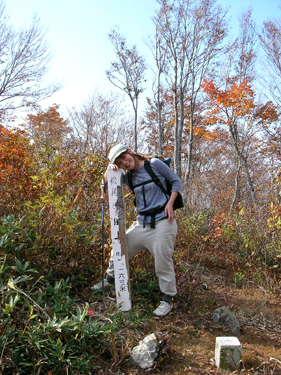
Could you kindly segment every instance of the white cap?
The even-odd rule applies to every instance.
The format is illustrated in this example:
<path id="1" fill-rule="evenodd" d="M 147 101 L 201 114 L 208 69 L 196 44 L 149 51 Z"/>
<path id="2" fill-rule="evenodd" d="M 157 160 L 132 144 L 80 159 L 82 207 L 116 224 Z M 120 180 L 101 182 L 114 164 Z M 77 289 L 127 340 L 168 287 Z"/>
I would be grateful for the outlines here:
<path id="1" fill-rule="evenodd" d="M 122 144 L 118 144 L 111 148 L 111 149 L 108 155 L 108 159 L 110 160 L 110 163 L 114 164 L 117 157 L 118 157 L 123 153 L 126 151 L 127 151 L 127 147 Z"/>

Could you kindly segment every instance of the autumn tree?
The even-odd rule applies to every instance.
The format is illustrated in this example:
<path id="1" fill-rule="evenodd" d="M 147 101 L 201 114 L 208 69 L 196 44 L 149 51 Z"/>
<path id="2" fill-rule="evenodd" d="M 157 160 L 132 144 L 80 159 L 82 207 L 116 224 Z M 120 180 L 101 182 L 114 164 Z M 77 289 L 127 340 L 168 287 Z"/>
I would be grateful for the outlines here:
<path id="1" fill-rule="evenodd" d="M 256 65 L 257 59 L 258 37 L 255 24 L 252 18 L 252 10 L 251 8 L 239 14 L 238 19 L 239 24 L 238 35 L 233 41 L 228 42 L 223 55 L 218 63 L 218 69 L 216 73 L 216 78 L 220 83 L 223 86 L 227 87 L 230 78 L 235 78 L 237 83 L 241 83 L 246 80 L 251 84 L 256 78 Z"/>
<path id="2" fill-rule="evenodd" d="M 58 90 L 59 86 L 54 84 L 47 86 L 42 85 L 43 79 L 46 75 L 51 58 L 45 38 L 46 33 L 40 25 L 40 21 L 38 17 L 34 17 L 31 26 L 18 30 L 11 26 L 5 11 L 4 1 L 0 0 L 0 42 L 1 46 L 0 53 L 0 110 L 13 110 L 18 108 L 31 106 L 43 99 L 51 95 Z"/>
<path id="3" fill-rule="evenodd" d="M 144 134 L 147 145 L 148 151 L 151 154 L 157 153 L 165 156 L 173 154 L 174 146 L 174 121 L 173 98 L 173 93 L 167 89 L 165 90 L 161 90 L 161 96 L 160 109 L 159 106 L 159 102 L 153 98 L 147 98 L 147 101 L 141 123 L 141 129 Z M 160 120 L 161 126 L 159 123 Z"/>
<path id="4" fill-rule="evenodd" d="M 232 47 L 233 52 L 231 52 L 237 56 L 234 59 L 234 73 L 239 79 L 239 84 L 246 80 L 250 83 L 255 80 L 256 74 L 255 68 L 257 59 L 258 37 L 255 24 L 252 18 L 252 9 L 250 8 L 246 11 L 241 13 L 238 18 L 239 22 L 239 36 Z"/>
<path id="5" fill-rule="evenodd" d="M 126 39 L 115 29 L 109 34 L 109 38 L 112 43 L 117 59 L 118 60 L 111 63 L 111 68 L 105 72 L 107 77 L 113 85 L 120 89 L 127 94 L 132 104 L 134 112 L 134 148 L 137 152 L 138 144 L 138 113 L 139 95 L 144 91 L 143 85 L 145 81 L 145 73 L 146 67 L 144 58 L 140 56 L 135 45 L 130 48 L 127 45 Z"/>
<path id="6" fill-rule="evenodd" d="M 252 10 L 250 7 L 249 9 L 239 14 L 238 18 L 239 24 L 238 35 L 235 39 L 227 44 L 224 54 L 218 63 L 218 70 L 216 73 L 216 81 L 218 85 L 226 90 L 230 90 L 234 82 L 239 85 L 247 80 L 248 83 L 252 83 L 256 78 L 256 70 L 255 72 L 257 57 L 257 51 L 258 39 L 255 24 L 252 18 Z M 235 193 L 233 199 L 232 207 L 234 207 L 236 201 L 242 187 L 241 175 L 242 171 L 241 159 L 236 156 L 236 161 L 234 157 L 233 173 L 235 170 Z M 250 140 L 254 141 L 254 137 L 248 137 L 248 143 Z"/>
<path id="7" fill-rule="evenodd" d="M 69 180 L 69 176 L 65 179 L 65 171 L 74 167 L 74 163 L 70 161 L 71 157 L 66 147 L 66 142 L 70 129 L 68 126 L 68 121 L 63 119 L 58 112 L 59 107 L 55 106 L 49 108 L 46 112 L 40 111 L 36 114 L 31 114 L 27 116 L 27 123 L 21 126 L 25 130 L 9 130 L 1 125 L 0 130 L 0 194 L 3 204 L 14 213 L 27 201 L 32 203 L 48 190 L 51 185 L 53 189 L 59 190 L 61 185 L 66 185 Z M 76 173 L 73 169 L 69 174 L 73 179 Z"/>
<path id="8" fill-rule="evenodd" d="M 111 147 L 118 142 L 123 142 L 129 145 L 133 143 L 133 134 L 130 125 L 131 119 L 127 115 L 127 110 L 121 97 L 115 94 L 104 95 L 96 91 L 88 101 L 83 104 L 80 108 L 73 108 L 70 112 L 70 119 L 74 137 L 78 143 L 79 154 L 82 155 L 86 153 L 96 153 L 106 158 Z"/>
<path id="9" fill-rule="evenodd" d="M 179 177 L 182 175 L 183 134 L 185 126 L 189 126 L 189 135 L 187 149 L 187 154 L 188 160 L 186 164 L 183 193 L 185 201 L 188 193 L 188 185 L 191 172 L 193 149 L 193 138 L 194 124 L 196 113 L 196 107 L 203 80 L 212 69 L 212 64 L 221 52 L 222 42 L 226 34 L 225 12 L 223 12 L 221 7 L 216 5 L 216 0 L 204 1 L 175 0 L 171 1 L 163 0 L 158 0 L 160 7 L 154 19 L 155 23 L 159 29 L 161 26 L 161 36 L 164 42 L 161 45 L 165 52 L 167 61 L 167 71 L 165 75 L 170 88 L 174 91 L 174 158 L 175 170 Z"/>
<path id="10" fill-rule="evenodd" d="M 99 185 L 102 174 L 108 161 L 99 154 L 86 154 L 80 155 L 73 146 L 68 122 L 60 115 L 58 105 L 43 111 L 27 116 L 26 130 L 9 130 L 0 125 L 0 216 L 5 220 L 4 216 L 8 215 L 12 232 L 7 238 L 8 244 L 13 242 L 14 253 L 10 254 L 32 262 L 40 270 L 51 269 L 55 272 L 60 272 L 70 273 L 80 265 L 84 269 L 85 263 L 96 264 L 98 256 L 92 257 L 100 243 L 99 190 Z"/>
<path id="11" fill-rule="evenodd" d="M 76 140 L 73 136 L 71 127 L 69 125 L 69 121 L 63 118 L 60 114 L 58 105 L 54 105 L 45 111 L 40 111 L 35 114 L 31 114 L 27 116 L 27 120 L 25 125 L 26 129 L 29 133 L 29 138 L 34 150 L 33 155 L 38 167 L 37 173 L 34 177 L 37 182 L 38 189 L 42 199 L 52 199 L 53 196 L 57 196 L 59 201 L 62 196 L 65 201 L 71 197 L 75 199 L 77 192 L 81 190 L 87 174 L 82 170 L 92 168 L 88 166 L 92 163 L 93 155 L 80 155 L 77 151 L 77 144 Z"/>
<path id="12" fill-rule="evenodd" d="M 163 83 L 165 75 L 168 71 L 167 62 L 168 64 L 167 55 L 167 50 L 165 44 L 165 40 L 163 36 L 164 31 L 163 24 L 163 20 L 164 14 L 163 13 L 156 15 L 153 19 L 155 29 L 154 34 L 150 38 L 150 42 L 149 46 L 151 50 L 155 63 L 155 69 L 152 68 L 154 72 L 155 77 L 153 81 L 152 89 L 153 93 L 153 103 L 156 108 L 157 112 L 158 136 L 158 150 L 160 154 L 163 154 L 164 142 L 164 137 L 163 130 L 164 132 L 163 123 L 164 119 L 162 118 L 163 112 L 163 108 L 165 100 L 164 96 L 166 91 Z M 152 104 L 151 100 L 148 99 L 149 104 Z"/>
<path id="13" fill-rule="evenodd" d="M 239 167 L 244 169 L 247 179 L 248 186 L 253 204 L 256 208 L 258 204 L 254 183 L 249 166 L 249 162 L 253 148 L 253 140 L 261 129 L 261 127 L 278 119 L 278 115 L 273 104 L 269 102 L 265 105 L 256 104 L 254 98 L 254 92 L 247 80 L 238 85 L 234 80 L 228 89 L 222 90 L 212 81 L 205 80 L 202 86 L 205 93 L 209 95 L 211 109 L 206 115 L 206 123 L 210 125 L 219 125 L 227 129 L 229 134 L 229 140 L 238 159 L 239 163 Z M 233 201 L 232 206 L 235 206 L 237 199 L 237 181 L 236 181 Z"/>
<path id="14" fill-rule="evenodd" d="M 281 24 L 280 20 L 271 20 L 263 22 L 263 28 L 261 33 L 259 37 L 262 48 L 265 54 L 265 60 L 263 66 L 263 68 L 266 73 L 267 74 L 263 74 L 263 85 L 274 102 L 280 107 L 281 105 Z"/>
<path id="15" fill-rule="evenodd" d="M 275 121 L 268 126 L 266 125 L 262 127 L 263 131 L 263 145 L 262 152 L 271 160 L 273 167 L 274 171 L 278 170 L 279 167 L 280 169 L 281 161 L 281 129 L 279 121 Z"/>
<path id="16" fill-rule="evenodd" d="M 36 194 L 31 176 L 33 172 L 32 148 L 29 141 L 27 133 L 21 130 L 10 130 L 0 125 L 0 208 L 0 216 L 4 215 L 8 215 L 14 212 L 18 207 L 18 203 L 22 204 L 25 200 L 29 199 Z"/>
<path id="17" fill-rule="evenodd" d="M 228 135 L 225 130 L 217 128 L 206 130 L 203 121 L 194 130 L 194 151 L 192 169 L 192 178 L 190 181 L 190 190 L 188 196 L 187 204 L 190 214 L 208 210 L 218 212 L 226 212 L 231 203 L 232 193 L 231 191 L 233 174 L 228 172 L 232 169 L 233 159 L 231 155 L 231 148 L 228 142 Z"/>
<path id="18" fill-rule="evenodd" d="M 54 105 L 46 111 L 40 111 L 36 114 L 31 114 L 27 116 L 27 128 L 31 136 L 34 140 L 38 147 L 43 148 L 47 150 L 55 152 L 60 149 L 71 130 L 68 124 L 68 120 L 63 119 L 60 115 L 58 105 Z"/>

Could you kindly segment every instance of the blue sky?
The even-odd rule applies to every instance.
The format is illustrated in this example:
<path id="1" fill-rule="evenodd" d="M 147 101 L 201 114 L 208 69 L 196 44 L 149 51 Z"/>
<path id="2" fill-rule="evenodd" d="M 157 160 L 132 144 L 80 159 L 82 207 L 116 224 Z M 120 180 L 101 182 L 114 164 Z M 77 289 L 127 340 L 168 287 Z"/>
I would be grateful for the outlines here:
<path id="1" fill-rule="evenodd" d="M 47 39 L 53 54 L 53 60 L 48 79 L 57 79 L 63 82 L 64 88 L 52 97 L 44 102 L 43 107 L 47 107 L 55 103 L 59 104 L 64 108 L 69 108 L 85 102 L 97 88 L 103 94 L 115 89 L 106 78 L 105 72 L 110 66 L 110 62 L 115 59 L 111 44 L 108 38 L 108 34 L 115 25 L 119 26 L 121 32 L 126 38 L 129 44 L 136 44 L 140 53 L 146 57 L 150 57 L 150 51 L 144 42 L 148 42 L 148 36 L 153 33 L 153 25 L 151 19 L 157 6 L 156 0 L 30 0 L 6 0 L 6 11 L 10 16 L 11 22 L 18 26 L 24 26 L 30 22 L 34 14 L 38 14 L 41 20 L 41 24 L 49 29 Z M 237 15 L 251 5 L 253 9 L 253 17 L 259 27 L 263 21 L 281 16 L 281 11 L 279 7 L 281 0 L 219 0 L 220 4 L 224 7 L 232 6 L 229 14 L 232 18 L 232 26 L 235 27 Z"/>

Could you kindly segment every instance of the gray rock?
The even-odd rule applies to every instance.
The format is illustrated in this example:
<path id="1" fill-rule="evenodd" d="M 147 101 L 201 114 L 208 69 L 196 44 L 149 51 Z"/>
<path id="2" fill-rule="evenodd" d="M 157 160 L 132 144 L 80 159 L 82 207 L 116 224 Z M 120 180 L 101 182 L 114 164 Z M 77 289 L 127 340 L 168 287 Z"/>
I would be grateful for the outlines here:
<path id="1" fill-rule="evenodd" d="M 142 369 L 148 369 L 152 367 L 154 363 L 154 361 L 157 356 L 159 351 L 158 346 L 158 342 L 156 337 L 154 333 L 147 336 L 144 339 L 140 341 L 138 346 L 134 347 L 132 351 L 132 356 L 129 362 L 130 365 L 135 367 L 139 367 Z"/>
<path id="2" fill-rule="evenodd" d="M 239 321 L 234 312 L 230 311 L 228 307 L 224 306 L 215 310 L 213 314 L 213 321 L 221 325 L 225 328 L 230 330 L 231 332 L 235 333 L 239 333 L 240 331 L 240 325 Z"/>

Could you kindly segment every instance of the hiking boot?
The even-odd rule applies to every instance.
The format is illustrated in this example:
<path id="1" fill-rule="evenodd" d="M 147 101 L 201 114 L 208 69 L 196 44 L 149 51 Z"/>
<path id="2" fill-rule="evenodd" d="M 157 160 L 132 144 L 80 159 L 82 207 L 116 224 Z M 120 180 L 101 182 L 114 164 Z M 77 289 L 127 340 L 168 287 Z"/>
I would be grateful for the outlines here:
<path id="1" fill-rule="evenodd" d="M 102 285 L 102 280 L 98 282 L 98 283 L 91 287 L 92 290 L 94 291 L 103 290 L 101 289 L 107 290 L 113 287 L 114 285 L 108 282 L 107 279 L 104 279 L 103 282 L 104 285 Z"/>
<path id="2" fill-rule="evenodd" d="M 163 317 L 169 314 L 171 311 L 173 307 L 173 305 L 172 303 L 168 303 L 164 301 L 161 301 L 160 304 L 156 310 L 154 310 L 153 315 L 157 317 Z"/>

